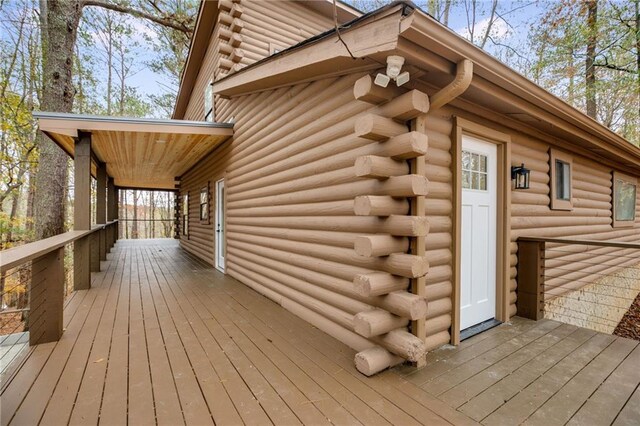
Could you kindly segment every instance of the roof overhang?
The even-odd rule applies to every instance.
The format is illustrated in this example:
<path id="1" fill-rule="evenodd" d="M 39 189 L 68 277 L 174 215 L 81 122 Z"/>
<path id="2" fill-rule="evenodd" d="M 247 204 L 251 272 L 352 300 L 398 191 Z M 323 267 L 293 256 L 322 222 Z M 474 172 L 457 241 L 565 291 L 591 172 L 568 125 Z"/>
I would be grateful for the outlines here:
<path id="1" fill-rule="evenodd" d="M 451 103 L 454 106 L 514 127 L 537 131 L 537 137 L 582 153 L 596 160 L 604 159 L 640 174 L 640 148 L 556 96 L 544 89 L 457 34 L 428 15 L 418 10 L 401 23 L 400 38 L 398 45 L 398 53 L 406 57 L 407 62 L 427 72 L 425 80 L 432 86 L 441 87 L 448 83 L 457 63 L 463 59 L 471 60 L 474 65 L 474 75 L 470 88 L 459 98 Z M 478 107 L 485 107 L 481 112 Z M 550 140 L 549 135 L 556 138 Z"/>
<path id="2" fill-rule="evenodd" d="M 304 82 L 310 80 L 359 71 L 380 68 L 385 62 L 387 53 L 397 48 L 399 28 L 399 24 L 406 12 L 406 4 L 393 4 L 373 13 L 365 15 L 342 26 L 339 34 L 333 29 L 258 62 L 214 83 L 214 92 L 223 96 L 236 96 Z"/>
<path id="3" fill-rule="evenodd" d="M 604 161 L 612 166 L 640 174 L 640 148 L 529 80 L 458 35 L 409 3 L 400 2 L 385 7 L 346 24 L 340 32 L 356 59 L 352 59 L 333 30 L 325 33 L 252 65 L 215 83 L 214 92 L 223 96 L 233 97 L 343 74 L 347 74 L 383 66 L 387 55 L 396 54 L 404 56 L 407 64 L 421 70 L 421 76 L 413 79 L 407 87 L 419 88 L 430 94 L 447 85 L 452 79 L 458 62 L 466 58 L 474 63 L 474 75 L 470 86 L 465 93 L 451 103 L 450 107 L 520 130 L 555 145 L 563 146 L 597 161 Z"/>
<path id="4" fill-rule="evenodd" d="M 193 35 L 191 41 L 187 61 L 182 71 L 178 92 L 172 118 L 177 119 L 183 119 L 205 55 L 210 42 L 213 31 L 217 21 L 219 8 L 217 0 L 202 0 L 200 6 Z M 302 0 L 305 6 L 325 16 L 334 18 L 334 0 Z M 338 23 L 347 22 L 361 15 L 361 11 L 339 0 L 335 2 Z"/>
<path id="5" fill-rule="evenodd" d="M 114 177 L 115 186 L 131 188 L 175 189 L 175 178 L 180 176 L 221 143 L 233 136 L 233 124 L 171 120 L 143 119 L 40 112 L 33 112 L 34 117 L 39 121 L 39 128 L 53 140 L 73 158 L 75 150 L 75 142 L 81 133 L 90 133 L 95 160 L 106 164 L 108 176 Z"/>
<path id="6" fill-rule="evenodd" d="M 182 71 L 176 102 L 172 116 L 175 119 L 180 119 L 184 117 L 192 91 L 194 86 L 204 57 L 210 42 L 212 32 L 217 21 L 218 13 L 218 1 L 203 0 L 201 2 L 186 62 Z"/>

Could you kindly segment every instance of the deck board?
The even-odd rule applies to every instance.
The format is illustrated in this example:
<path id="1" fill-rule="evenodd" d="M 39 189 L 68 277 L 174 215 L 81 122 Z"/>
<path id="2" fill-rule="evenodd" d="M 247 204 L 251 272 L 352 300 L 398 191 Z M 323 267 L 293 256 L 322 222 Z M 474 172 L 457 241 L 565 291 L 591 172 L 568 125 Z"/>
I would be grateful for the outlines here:
<path id="1" fill-rule="evenodd" d="M 2 386 L 1 424 L 166 424 L 236 424 L 437 425 L 471 425 L 480 422 L 487 425 L 540 424 L 599 424 L 639 425 L 640 346 L 636 342 L 550 321 L 535 322 L 519 318 L 462 342 L 457 348 L 447 347 L 431 352 L 424 370 L 401 366 L 369 378 L 357 372 L 353 364 L 354 351 L 265 297 L 189 255 L 172 240 L 120 241 L 102 264 L 103 272 L 92 274 L 92 289 L 74 293 L 65 304 L 65 332 L 61 341 L 33 347 Z"/>

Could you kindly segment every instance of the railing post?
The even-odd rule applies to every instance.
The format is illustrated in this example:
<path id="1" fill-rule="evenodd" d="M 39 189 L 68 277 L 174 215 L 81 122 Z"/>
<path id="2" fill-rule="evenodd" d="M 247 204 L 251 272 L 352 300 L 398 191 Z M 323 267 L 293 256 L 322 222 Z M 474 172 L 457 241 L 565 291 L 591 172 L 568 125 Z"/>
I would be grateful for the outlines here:
<path id="1" fill-rule="evenodd" d="M 91 134 L 81 132 L 75 144 L 74 169 L 74 230 L 91 230 Z M 86 237 L 75 241 L 74 246 L 74 290 L 89 289 L 91 286 L 91 257 L 90 238 Z"/>
<path id="2" fill-rule="evenodd" d="M 34 260 L 32 273 L 30 293 L 30 310 L 28 320 L 30 345 L 50 342 L 59 340 L 62 335 L 63 327 L 64 282 L 64 246 Z"/>
<path id="3" fill-rule="evenodd" d="M 90 272 L 100 272 L 100 231 L 96 231 L 91 233 L 89 237 L 90 245 Z"/>
<path id="4" fill-rule="evenodd" d="M 180 194 L 180 177 L 176 177 L 175 180 L 177 183 L 175 184 L 174 201 L 174 239 L 180 239 L 181 220 L 181 213 L 180 209 L 181 205 Z"/>
<path id="5" fill-rule="evenodd" d="M 535 320 L 539 320 L 543 318 L 543 308 L 544 264 L 545 242 L 539 241 L 530 241 L 518 240 L 517 289 L 517 315 L 526 318 Z"/>
<path id="6" fill-rule="evenodd" d="M 107 232 L 106 225 L 105 225 L 98 231 L 99 237 L 99 257 L 100 261 L 107 260 L 106 253 L 107 255 Z"/>
<path id="7" fill-rule="evenodd" d="M 107 177 L 106 164 L 103 162 L 98 162 L 97 166 L 96 193 L 96 223 L 103 226 L 98 232 L 97 240 L 99 247 L 99 261 L 106 260 L 106 255 L 107 251 L 106 246 L 106 238 L 104 229 L 107 221 Z M 100 265 L 98 262 L 98 268 Z"/>

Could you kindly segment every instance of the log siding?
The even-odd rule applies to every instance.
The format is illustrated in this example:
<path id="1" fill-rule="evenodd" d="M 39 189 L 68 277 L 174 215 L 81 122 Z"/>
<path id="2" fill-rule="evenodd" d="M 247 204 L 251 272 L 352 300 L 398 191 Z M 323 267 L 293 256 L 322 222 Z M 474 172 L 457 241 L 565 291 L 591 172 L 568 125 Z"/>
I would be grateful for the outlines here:
<path id="1" fill-rule="evenodd" d="M 184 119 L 189 120 L 204 120 L 204 99 L 205 87 L 211 80 L 216 81 L 251 64 L 298 43 L 323 32 L 334 25 L 333 21 L 301 3 L 285 1 L 270 1 L 248 0 L 237 1 L 223 0 L 218 2 L 219 8 L 218 22 L 215 26 L 188 104 Z M 214 108 L 216 121 L 221 121 L 220 109 L 224 107 L 224 100 L 215 96 Z"/>
<path id="2" fill-rule="evenodd" d="M 375 103 L 389 100 L 375 97 L 357 99 L 353 87 L 365 74 L 355 73 L 227 99 L 215 98 L 216 121 L 235 121 L 234 139 L 223 144 L 182 177 L 180 190 L 197 194 L 206 183 L 226 178 L 226 273 L 359 351 L 381 345 L 406 358 L 391 340 L 375 336 L 380 332 L 407 330 L 408 320 L 420 315 L 420 306 L 404 289 L 421 274 L 415 270 L 429 265 L 425 280 L 426 311 L 424 315 L 425 346 L 428 351 L 451 341 L 454 281 L 454 197 L 453 178 L 457 162 L 453 157 L 454 117 L 460 117 L 510 136 L 511 165 L 525 164 L 531 171 L 531 189 L 511 191 L 508 218 L 509 230 L 507 300 L 502 302 L 507 318 L 516 314 L 518 253 L 516 241 L 519 236 L 567 237 L 637 241 L 640 224 L 640 198 L 634 227 L 612 228 L 612 168 L 582 156 L 579 148 L 565 144 L 559 148 L 573 156 L 572 211 L 550 209 L 550 149 L 557 148 L 521 127 L 507 127 L 511 121 L 491 121 L 466 108 L 446 106 L 427 114 L 421 126 L 428 139 L 424 173 L 429 186 L 424 201 L 426 224 L 411 216 L 410 202 L 386 197 L 390 191 L 409 190 L 396 196 L 423 196 L 399 181 L 412 179 L 402 165 L 388 159 L 407 160 L 387 142 L 402 130 L 381 113 Z M 202 85 L 268 55 L 276 43 L 293 44 L 310 36 L 286 25 L 278 31 L 259 30 L 258 14 L 266 11 L 264 4 L 243 1 L 241 14 L 236 3 L 222 2 L 221 24 L 216 27 L 187 110 L 186 119 L 198 119 L 203 114 Z M 564 289 L 582 285 L 599 273 L 611 272 L 611 253 L 629 254 L 618 249 L 604 248 L 585 252 L 569 247 L 570 253 L 554 253 L 547 258 L 548 290 L 561 284 Z M 212 265 L 215 258 L 213 220 L 208 224 L 198 221 L 197 198 L 191 197 L 189 238 L 181 237 L 181 246 Z M 381 257 L 386 251 L 408 246 L 411 237 L 423 237 L 425 266 L 416 265 L 412 257 Z M 271 28 L 278 18 L 290 23 L 305 6 L 288 4 L 286 12 L 265 14 L 264 25 Z M 313 26 L 300 20 L 300 26 L 317 30 L 332 23 L 315 16 Z M 577 262 L 586 259 L 595 264 L 606 259 L 609 263 L 585 268 Z M 229 67 L 220 66 L 220 59 L 235 57 Z M 634 260 L 620 256 L 618 266 L 626 266 Z M 212 191 L 209 207 L 212 215 L 217 201 Z M 393 177 L 379 180 L 381 172 Z"/>

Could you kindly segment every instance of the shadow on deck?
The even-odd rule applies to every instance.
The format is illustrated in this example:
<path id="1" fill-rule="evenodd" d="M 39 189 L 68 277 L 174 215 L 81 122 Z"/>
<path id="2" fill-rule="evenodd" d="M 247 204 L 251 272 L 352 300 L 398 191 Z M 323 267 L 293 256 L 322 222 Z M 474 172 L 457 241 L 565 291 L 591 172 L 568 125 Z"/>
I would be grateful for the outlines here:
<path id="1" fill-rule="evenodd" d="M 441 349 L 430 353 L 427 368 L 417 371 L 404 366 L 367 379 L 353 368 L 354 351 L 243 285 L 188 255 L 172 240 L 119 241 L 100 273 L 94 273 L 92 290 L 75 292 L 65 305 L 65 332 L 59 342 L 34 346 L 15 375 L 2 385 L 0 408 L 2 424 L 173 424 L 366 424 L 474 424 L 474 420 L 489 424 L 564 424 L 570 420 L 582 424 L 638 424 L 640 417 L 640 350 L 638 343 L 551 321 L 536 322 L 519 319 L 466 340 L 456 349 Z"/>

